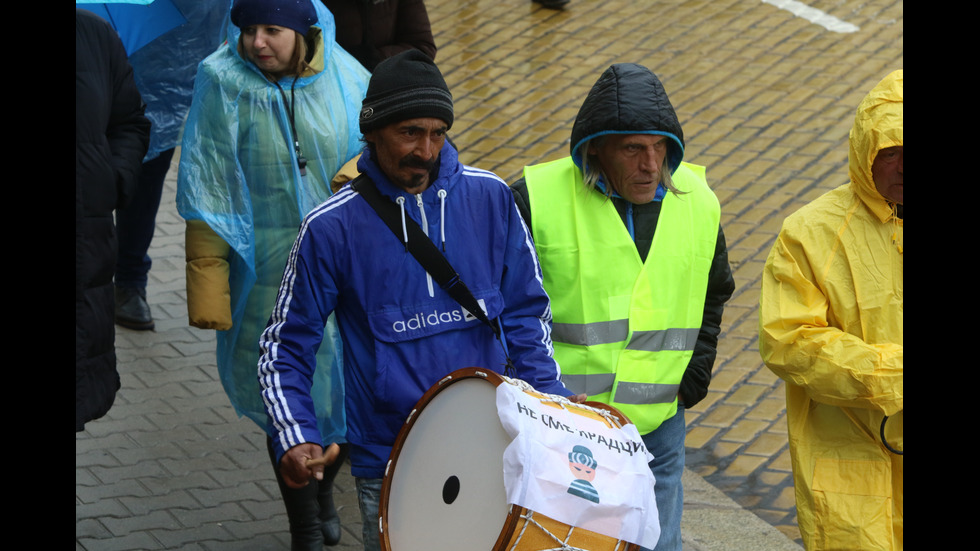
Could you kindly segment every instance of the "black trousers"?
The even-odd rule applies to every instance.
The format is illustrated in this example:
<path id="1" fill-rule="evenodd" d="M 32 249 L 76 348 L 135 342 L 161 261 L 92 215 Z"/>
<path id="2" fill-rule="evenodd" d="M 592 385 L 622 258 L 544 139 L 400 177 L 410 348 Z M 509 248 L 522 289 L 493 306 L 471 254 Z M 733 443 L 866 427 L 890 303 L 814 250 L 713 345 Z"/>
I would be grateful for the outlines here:
<path id="1" fill-rule="evenodd" d="M 333 482 L 339 470 L 349 453 L 349 444 L 341 445 L 341 452 L 333 464 L 325 468 L 323 481 L 313 479 L 304 488 L 294 489 L 286 485 L 280 472 L 271 438 L 267 437 L 267 448 L 276 478 L 285 506 L 289 523 L 292 551 L 321 551 L 324 545 L 326 524 L 332 518 L 337 518 L 337 513 L 333 503 Z M 328 544 L 336 544 L 328 540 Z"/>

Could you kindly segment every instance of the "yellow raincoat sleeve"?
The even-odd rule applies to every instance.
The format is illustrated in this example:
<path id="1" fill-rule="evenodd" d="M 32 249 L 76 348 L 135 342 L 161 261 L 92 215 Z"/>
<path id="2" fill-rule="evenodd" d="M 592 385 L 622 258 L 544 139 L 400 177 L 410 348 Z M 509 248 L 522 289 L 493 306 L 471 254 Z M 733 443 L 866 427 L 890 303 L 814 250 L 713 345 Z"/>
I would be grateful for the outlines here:
<path id="1" fill-rule="evenodd" d="M 330 182 L 332 193 L 336 193 L 345 185 L 357 177 L 360 173 L 357 167 L 357 163 L 361 155 L 357 155 L 344 164 L 333 177 Z"/>
<path id="2" fill-rule="evenodd" d="M 202 220 L 188 220 L 186 226 L 185 243 L 187 304 L 189 325 L 204 329 L 229 330 L 232 326 L 231 297 L 230 289 L 228 256 L 230 252 L 230 246 Z"/>
<path id="3" fill-rule="evenodd" d="M 835 327 L 839 318 L 853 318 L 858 307 L 856 298 L 851 296 L 849 305 L 840 303 L 848 299 L 837 296 L 830 297 L 824 280 L 834 261 L 836 242 L 831 235 L 821 251 L 808 250 L 791 229 L 784 228 L 771 251 L 763 272 L 762 295 L 760 311 L 760 351 L 767 366 L 783 379 L 804 388 L 810 398 L 818 402 L 843 407 L 872 409 L 889 416 L 903 410 L 903 345 L 890 342 L 867 343 L 863 337 Z M 828 259 L 825 265 L 812 265 L 811 260 Z M 868 291 L 863 289 L 852 290 L 852 294 Z"/>

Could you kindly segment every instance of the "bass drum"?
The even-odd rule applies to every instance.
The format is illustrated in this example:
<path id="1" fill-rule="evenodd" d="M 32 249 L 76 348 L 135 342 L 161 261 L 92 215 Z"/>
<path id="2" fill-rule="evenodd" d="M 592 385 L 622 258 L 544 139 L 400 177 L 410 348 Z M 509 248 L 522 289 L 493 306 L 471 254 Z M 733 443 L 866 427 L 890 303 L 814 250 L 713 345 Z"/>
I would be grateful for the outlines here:
<path id="1" fill-rule="evenodd" d="M 496 402 L 496 386 L 509 383 L 507 379 L 489 370 L 468 368 L 454 372 L 429 389 L 420 400 L 399 433 L 386 469 L 379 508 L 379 519 L 382 549 L 389 551 L 532 551 L 552 549 L 562 544 L 592 551 L 637 551 L 638 546 L 586 530 L 572 527 L 524 508 L 507 504 L 503 475 L 503 453 L 511 441 L 498 418 Z M 621 425 L 628 422 L 617 409 L 591 401 L 587 406 L 609 410 Z M 595 414 L 566 401 L 565 407 L 596 418 Z"/>

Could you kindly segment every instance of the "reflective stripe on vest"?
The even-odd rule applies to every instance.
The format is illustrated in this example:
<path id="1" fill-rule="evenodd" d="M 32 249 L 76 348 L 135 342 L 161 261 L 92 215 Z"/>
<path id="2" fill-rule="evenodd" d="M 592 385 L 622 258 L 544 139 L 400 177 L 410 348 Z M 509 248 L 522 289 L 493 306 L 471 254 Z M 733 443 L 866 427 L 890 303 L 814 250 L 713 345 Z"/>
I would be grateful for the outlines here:
<path id="1" fill-rule="evenodd" d="M 542 267 L 545 288 L 551 298 L 554 323 L 552 336 L 563 382 L 570 391 L 589 394 L 589 399 L 612 404 L 630 418 L 642 435 L 653 430 L 676 412 L 679 383 L 694 350 L 701 324 L 708 273 L 713 258 L 720 217 L 719 203 L 705 181 L 703 167 L 683 163 L 673 175 L 674 186 L 688 193 L 678 196 L 670 192 L 665 196 L 647 261 L 643 262 L 611 200 L 583 185 L 581 173 L 568 158 L 525 168 L 534 240 Z"/>
<path id="2" fill-rule="evenodd" d="M 629 330 L 629 321 L 624 319 L 605 322 L 598 322 L 587 324 L 577 324 L 553 323 L 552 339 L 562 342 L 586 346 L 605 344 L 626 340 Z M 625 348 L 636 350 L 644 350 L 653 352 L 661 350 L 693 350 L 699 331 L 698 329 L 676 329 L 671 329 L 634 332 Z"/>

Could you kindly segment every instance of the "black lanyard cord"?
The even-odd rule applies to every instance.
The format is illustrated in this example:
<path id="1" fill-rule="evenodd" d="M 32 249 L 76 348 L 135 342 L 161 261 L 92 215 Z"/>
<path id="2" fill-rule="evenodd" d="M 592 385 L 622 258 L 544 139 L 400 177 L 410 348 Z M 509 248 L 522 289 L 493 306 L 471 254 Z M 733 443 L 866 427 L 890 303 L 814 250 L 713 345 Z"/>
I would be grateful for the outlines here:
<path id="1" fill-rule="evenodd" d="M 278 81 L 273 81 L 279 90 L 286 104 L 290 128 L 292 135 L 293 143 L 299 169 L 301 176 L 306 176 L 306 171 L 307 159 L 302 155 L 296 128 L 295 113 L 295 87 L 298 76 L 293 78 L 290 94 L 290 99 L 287 100 L 285 92 Z"/>

